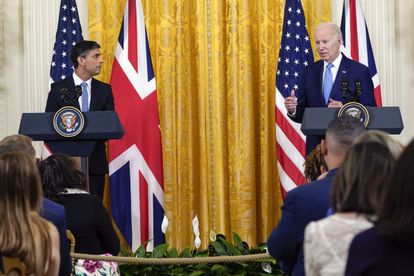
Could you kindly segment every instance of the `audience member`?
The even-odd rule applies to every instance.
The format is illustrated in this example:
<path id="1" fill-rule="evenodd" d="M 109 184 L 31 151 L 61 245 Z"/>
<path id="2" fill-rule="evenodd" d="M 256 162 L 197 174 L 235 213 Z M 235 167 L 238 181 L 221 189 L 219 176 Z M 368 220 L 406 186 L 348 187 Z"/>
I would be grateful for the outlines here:
<path id="1" fill-rule="evenodd" d="M 97 195 L 93 195 L 86 192 L 86 177 L 77 167 L 74 160 L 70 157 L 62 154 L 55 154 L 40 162 L 38 166 L 42 181 L 45 196 L 50 199 L 59 203 L 66 207 L 67 217 L 67 225 L 75 237 L 76 241 L 75 250 L 77 253 L 98 254 L 109 253 L 113 255 L 118 255 L 120 248 L 119 240 L 113 228 L 112 223 L 102 203 L 102 201 Z"/>
<path id="2" fill-rule="evenodd" d="M 268 239 L 267 244 L 269 252 L 273 257 L 282 262 L 282 269 L 286 274 L 297 275 L 304 275 L 303 241 L 305 228 L 308 223 L 325 217 L 330 204 L 329 200 L 330 196 L 330 187 L 337 168 L 341 164 L 346 152 L 358 135 L 365 131 L 359 120 L 350 116 L 342 116 L 334 119 L 329 125 L 326 134 L 326 139 L 322 141 L 321 148 L 329 171 L 325 178 L 298 187 L 288 192 L 286 196 L 282 210 L 282 216 L 280 222 L 272 232 Z"/>
<path id="3" fill-rule="evenodd" d="M 42 197 L 42 191 L 39 174 L 32 156 L 20 151 L 0 155 L 0 248 L 2 255 L 14 258 L 19 258 L 26 266 L 28 275 L 58 275 L 60 259 L 59 252 L 59 235 L 55 226 L 39 216 L 38 212 L 40 208 Z"/>
<path id="4" fill-rule="evenodd" d="M 63 206 L 43 197 L 42 201 L 42 205 L 40 209 L 40 216 L 53 223 L 58 230 L 60 241 L 60 258 L 61 256 L 59 274 L 61 276 L 65 276 L 69 275 L 72 269 L 70 253 L 66 231 L 66 214 L 64 206 Z M 10 135 L 0 141 L 0 155 L 11 152 L 22 151 L 32 156 L 33 160 L 36 160 L 35 150 L 32 144 L 32 139 L 24 135 Z"/>
<path id="5" fill-rule="evenodd" d="M 387 147 L 396 160 L 397 160 L 404 149 L 404 146 L 400 143 L 391 137 L 391 135 L 382 131 L 378 130 L 369 130 L 359 136 L 355 143 L 364 142 L 368 142 L 370 141 L 379 143 Z"/>
<path id="6" fill-rule="evenodd" d="M 379 209 L 376 226 L 357 235 L 350 245 L 349 252 L 348 261 L 346 265 L 345 275 L 364 275 L 368 276 L 373 275 L 377 276 L 386 275 L 410 275 L 412 270 L 412 262 L 414 258 L 414 187 L 413 183 L 414 179 L 414 139 L 404 151 L 396 163 L 394 171 L 388 179 L 384 188 L 384 199 Z"/>
<path id="7" fill-rule="evenodd" d="M 305 160 L 305 171 L 304 169 L 305 178 L 307 182 L 311 182 L 319 179 L 320 178 L 325 176 L 328 170 L 327 166 L 323 157 L 320 144 L 318 144 L 316 148 L 312 150 Z"/>
<path id="8" fill-rule="evenodd" d="M 387 147 L 377 142 L 362 142 L 356 144 L 349 149 L 344 160 L 335 177 L 332 186 L 331 201 L 335 214 L 315 222 L 310 222 L 306 228 L 304 248 L 305 256 L 305 269 L 306 275 L 343 275 L 349 246 L 355 235 L 371 227 L 383 193 L 384 183 L 395 163 L 395 159 Z"/>

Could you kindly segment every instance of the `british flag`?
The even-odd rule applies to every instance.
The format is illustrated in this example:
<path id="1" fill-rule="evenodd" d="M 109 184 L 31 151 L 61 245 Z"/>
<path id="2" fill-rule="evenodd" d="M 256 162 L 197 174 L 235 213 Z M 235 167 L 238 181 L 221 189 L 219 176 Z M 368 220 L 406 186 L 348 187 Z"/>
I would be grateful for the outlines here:
<path id="1" fill-rule="evenodd" d="M 122 139 L 109 141 L 109 166 L 111 206 L 113 218 L 124 238 L 134 252 L 142 244 L 149 241 L 149 250 L 154 245 L 164 242 L 164 236 L 161 230 L 161 225 L 164 214 L 164 202 L 161 137 L 159 122 L 156 84 L 147 37 L 143 12 L 140 0 L 128 0 L 125 8 L 121 30 L 115 52 L 115 57 L 110 82 L 112 86 L 115 103 L 115 109 L 125 130 L 125 134 Z"/>
<path id="2" fill-rule="evenodd" d="M 365 65 L 370 69 L 372 79 L 374 86 L 374 93 L 377 106 L 382 106 L 381 91 L 379 78 L 372 49 L 367 25 L 366 24 L 364 15 L 360 4 L 358 0 L 346 0 L 344 1 L 341 25 L 341 29 L 343 36 L 343 41 L 344 47 L 342 50 L 348 57 Z"/>

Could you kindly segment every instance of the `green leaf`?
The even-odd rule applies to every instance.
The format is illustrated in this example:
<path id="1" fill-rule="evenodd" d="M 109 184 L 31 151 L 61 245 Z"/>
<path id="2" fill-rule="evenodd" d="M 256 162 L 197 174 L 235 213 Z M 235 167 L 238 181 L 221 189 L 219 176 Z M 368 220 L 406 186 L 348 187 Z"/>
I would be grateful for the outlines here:
<path id="1" fill-rule="evenodd" d="M 245 250 L 242 239 L 241 239 L 237 233 L 233 232 L 233 238 L 235 245 L 236 243 L 237 248 L 240 252 L 244 252 Z"/>
<path id="2" fill-rule="evenodd" d="M 217 254 L 221 256 L 226 256 L 228 255 L 225 247 L 222 242 L 216 241 L 215 241 L 211 243 L 213 246 Z"/>
<path id="3" fill-rule="evenodd" d="M 195 271 L 190 274 L 188 275 L 192 276 L 196 276 L 203 275 L 205 274 L 205 271 Z"/>
<path id="4" fill-rule="evenodd" d="M 180 257 L 182 257 L 187 258 L 192 257 L 191 252 L 192 251 L 188 248 L 185 248 L 180 255 Z"/>
<path id="5" fill-rule="evenodd" d="M 212 266 L 211 271 L 214 272 L 226 272 L 227 270 L 225 266 L 218 264 L 216 264 Z"/>
<path id="6" fill-rule="evenodd" d="M 151 255 L 152 258 L 159 258 L 163 257 L 166 253 L 168 248 L 168 244 L 161 244 L 157 246 L 153 249 L 153 251 Z"/>
<path id="7" fill-rule="evenodd" d="M 241 253 L 235 246 L 231 244 L 226 240 L 220 237 L 219 240 L 220 238 L 220 240 L 225 246 L 229 255 L 241 255 Z"/>
<path id="8" fill-rule="evenodd" d="M 168 253 L 168 257 L 174 258 L 178 257 L 178 252 L 176 248 L 173 248 L 169 250 Z"/>
<path id="9" fill-rule="evenodd" d="M 146 252 L 145 247 L 142 243 L 134 253 L 134 256 L 137 257 L 144 257 L 144 256 Z"/>

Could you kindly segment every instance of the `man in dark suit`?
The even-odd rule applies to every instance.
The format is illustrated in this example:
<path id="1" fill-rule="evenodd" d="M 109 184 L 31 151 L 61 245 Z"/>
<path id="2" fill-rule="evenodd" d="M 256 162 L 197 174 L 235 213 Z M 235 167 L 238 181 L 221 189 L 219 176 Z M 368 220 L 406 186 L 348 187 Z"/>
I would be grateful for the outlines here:
<path id="1" fill-rule="evenodd" d="M 92 77 L 99 74 L 103 63 L 102 55 L 99 44 L 93 41 L 88 41 L 84 40 L 77 43 L 71 50 L 71 57 L 75 70 L 72 76 L 52 84 L 48 97 L 45 112 L 56 112 L 61 108 L 68 105 L 62 98 L 62 94 L 75 91 L 75 86 L 80 86 L 82 90 L 82 94 L 78 99 L 74 101 L 73 106 L 84 111 L 101 111 L 114 110 L 114 99 L 112 93 L 111 86 Z M 92 153 L 89 157 L 89 190 L 91 194 L 95 194 L 103 198 L 103 194 L 105 181 L 105 175 L 108 171 L 108 164 L 106 156 L 106 150 L 105 141 L 97 141 L 96 145 Z"/>
<path id="2" fill-rule="evenodd" d="M 40 216 L 53 223 L 56 227 L 59 233 L 60 241 L 60 247 L 61 261 L 60 266 L 59 275 L 63 276 L 64 275 L 70 275 L 72 266 L 70 257 L 69 252 L 69 244 L 66 233 L 67 228 L 66 225 L 66 211 L 64 206 L 60 204 L 54 202 L 46 198 L 43 198 L 42 206 L 40 212 Z"/>
<path id="3" fill-rule="evenodd" d="M 64 276 L 70 275 L 72 268 L 72 264 L 70 254 L 69 245 L 66 233 L 66 214 L 65 207 L 59 204 L 45 198 L 43 198 L 42 204 L 40 212 L 40 216 L 54 224 L 58 231 L 60 242 L 60 259 L 61 257 L 59 275 Z M 33 147 L 31 138 L 24 135 L 11 135 L 4 138 L 0 143 L 0 155 L 11 152 L 22 151 L 31 155 L 35 160 L 36 158 L 35 150 Z"/>
<path id="4" fill-rule="evenodd" d="M 268 251 L 275 259 L 282 262 L 282 268 L 286 274 L 293 275 L 305 275 L 304 268 L 303 244 L 305 227 L 309 222 L 318 220 L 325 217 L 330 206 L 329 200 L 331 183 L 338 167 L 341 165 L 346 152 L 358 135 L 365 131 L 364 127 L 356 118 L 349 116 L 341 116 L 333 120 L 329 125 L 326 134 L 326 139 L 322 141 L 321 146 L 323 155 L 329 170 L 327 176 L 324 178 L 296 188 L 287 193 L 282 210 L 282 216 L 280 222 L 272 232 L 267 241 Z"/>
<path id="5" fill-rule="evenodd" d="M 338 26 L 332 23 L 322 23 L 316 28 L 315 37 L 316 48 L 320 58 L 320 60 L 306 67 L 302 75 L 300 85 L 297 91 L 292 90 L 290 96 L 285 99 L 285 106 L 291 119 L 299 123 L 302 122 L 304 111 L 306 107 L 321 107 L 338 108 L 353 98 L 366 106 L 376 106 L 373 85 L 369 69 L 364 65 L 348 58 L 339 52 L 342 44 L 342 35 Z M 307 136 L 306 145 L 306 150 L 307 156 L 313 148 L 314 149 L 323 137 L 319 136 Z M 361 95 L 357 95 L 359 91 Z"/>

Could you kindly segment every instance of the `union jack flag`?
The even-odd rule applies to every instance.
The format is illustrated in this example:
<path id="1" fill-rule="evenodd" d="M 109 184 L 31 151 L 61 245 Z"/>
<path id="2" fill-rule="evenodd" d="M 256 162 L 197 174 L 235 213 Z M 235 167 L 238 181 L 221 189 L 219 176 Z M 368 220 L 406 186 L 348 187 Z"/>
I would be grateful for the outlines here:
<path id="1" fill-rule="evenodd" d="M 342 50 L 348 57 L 365 65 L 369 68 L 374 86 L 374 93 L 377 106 L 382 106 L 380 82 L 376 67 L 375 61 L 372 49 L 369 35 L 363 12 L 360 4 L 358 0 L 345 0 L 344 3 L 341 24 L 341 29 L 343 36 L 343 41 L 344 47 Z"/>
<path id="2" fill-rule="evenodd" d="M 151 250 L 152 246 L 164 242 L 164 236 L 161 230 L 161 225 L 164 214 L 164 201 L 161 138 L 159 123 L 156 84 L 147 37 L 143 12 L 140 0 L 128 0 L 125 8 L 121 30 L 115 52 L 115 56 L 110 83 L 112 87 L 116 111 L 125 130 L 125 134 L 121 140 L 109 140 L 109 167 L 111 206 L 113 218 L 124 238 L 134 252 L 144 242 L 150 241 L 146 248 Z"/>
<path id="3" fill-rule="evenodd" d="M 284 18 L 284 22 L 276 76 L 276 106 L 275 111 L 276 115 L 276 132 L 278 172 L 281 185 L 286 192 L 305 182 L 303 171 L 303 165 L 305 161 L 305 137 L 300 128 L 300 124 L 293 122 L 287 115 L 287 111 L 284 105 L 284 98 L 290 95 L 292 89 L 298 89 L 300 82 L 300 76 L 305 66 L 310 65 L 313 61 L 313 57 L 311 45 L 305 23 L 305 19 L 302 6 L 300 0 L 287 0 L 285 4 Z"/>

